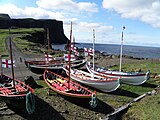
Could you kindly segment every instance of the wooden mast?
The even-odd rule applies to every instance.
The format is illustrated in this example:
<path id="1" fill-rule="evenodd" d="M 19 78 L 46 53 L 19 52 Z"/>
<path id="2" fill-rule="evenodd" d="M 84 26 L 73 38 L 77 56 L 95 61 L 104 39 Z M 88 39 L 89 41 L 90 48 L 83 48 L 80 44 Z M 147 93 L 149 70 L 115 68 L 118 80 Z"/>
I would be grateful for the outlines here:
<path id="1" fill-rule="evenodd" d="M 69 51 L 68 60 L 69 58 L 68 62 L 69 60 L 69 79 L 68 83 L 70 83 L 70 73 L 71 61 L 70 63 L 71 57 L 71 45 L 72 41 L 71 43 L 72 39 L 72 21 L 71 23 L 70 36 Z M 70 88 L 70 84 L 68 84 L 68 88 Z"/>
<path id="2" fill-rule="evenodd" d="M 94 50 L 95 38 L 95 30 L 93 28 L 93 52 L 92 50 L 93 54 L 93 71 L 94 69 L 94 58 L 95 54 Z M 94 77 L 94 72 L 93 74 L 93 79 Z"/>
<path id="3" fill-rule="evenodd" d="M 14 89 L 15 87 L 14 74 L 13 62 L 12 49 L 12 41 L 11 40 L 12 38 L 10 34 L 10 27 L 9 30 L 9 37 L 10 49 L 10 56 L 11 60 L 12 72 L 13 85 Z"/>
<path id="4" fill-rule="evenodd" d="M 120 58 L 120 66 L 119 70 L 121 73 L 121 71 L 122 67 L 121 69 L 122 63 L 122 55 L 123 43 L 123 31 L 125 28 L 125 26 L 123 26 L 122 33 L 121 41 L 121 45 Z"/>
<path id="5" fill-rule="evenodd" d="M 50 42 L 49 31 L 49 27 L 47 27 L 47 40 L 48 48 L 48 52 L 50 52 Z"/>
<path id="6" fill-rule="evenodd" d="M 2 55 L 0 55 L 0 65 L 1 75 L 3 75 L 3 71 L 2 64 Z"/>

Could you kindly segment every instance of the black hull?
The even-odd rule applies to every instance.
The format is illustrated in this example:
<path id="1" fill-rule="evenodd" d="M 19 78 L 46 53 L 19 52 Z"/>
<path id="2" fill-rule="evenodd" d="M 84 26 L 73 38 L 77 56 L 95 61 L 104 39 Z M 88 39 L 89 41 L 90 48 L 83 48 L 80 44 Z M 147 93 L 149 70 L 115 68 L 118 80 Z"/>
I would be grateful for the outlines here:
<path id="1" fill-rule="evenodd" d="M 63 69 L 58 69 L 52 68 L 54 69 L 43 67 L 45 68 L 39 68 L 31 67 L 30 65 L 29 70 L 32 72 L 38 74 L 43 74 L 45 70 L 46 69 L 47 69 L 58 74 L 61 74 Z"/>
<path id="2" fill-rule="evenodd" d="M 1 95 L 0 100 L 6 103 L 7 104 L 17 107 L 21 108 L 25 108 L 26 104 L 26 96 L 18 96 L 12 97 L 2 96 Z"/>

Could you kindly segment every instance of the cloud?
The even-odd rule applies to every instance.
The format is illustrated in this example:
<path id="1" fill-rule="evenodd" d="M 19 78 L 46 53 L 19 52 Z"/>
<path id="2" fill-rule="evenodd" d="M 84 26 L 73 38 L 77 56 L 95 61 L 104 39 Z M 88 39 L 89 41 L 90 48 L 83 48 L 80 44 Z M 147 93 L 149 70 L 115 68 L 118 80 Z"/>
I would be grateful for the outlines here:
<path id="1" fill-rule="evenodd" d="M 160 1 L 158 0 L 147 0 L 149 1 L 143 0 L 123 0 L 123 3 L 122 0 L 103 0 L 102 4 L 104 8 L 113 11 L 115 11 L 121 15 L 121 17 L 125 18 L 136 19 L 137 19 L 148 24 L 149 24 L 154 27 L 159 28 L 160 28 Z"/>
<path id="2" fill-rule="evenodd" d="M 36 7 L 38 8 L 30 7 L 25 7 L 24 9 L 20 8 L 19 9 L 16 5 L 12 4 L 7 4 L 3 5 L 0 5 L 0 13 L 6 13 L 10 15 L 12 19 L 13 18 L 33 18 L 37 19 L 41 18 L 48 19 L 56 19 L 60 20 L 64 19 L 64 16 L 59 12 L 55 12 L 47 10 L 40 8 Z"/>
<path id="3" fill-rule="evenodd" d="M 72 33 L 73 31 L 73 35 L 76 39 L 76 42 L 82 42 L 82 41 L 87 43 L 92 42 L 93 33 L 93 29 L 95 29 L 96 35 L 96 42 L 102 43 L 103 42 L 104 44 L 104 40 L 106 43 L 106 36 L 110 34 L 110 33 L 114 31 L 114 30 L 113 26 L 109 26 L 102 24 L 104 23 L 92 22 L 87 22 L 75 21 L 74 20 L 73 25 L 72 29 L 73 27 Z M 66 23 L 68 24 L 64 24 L 64 30 L 65 34 L 69 39 L 70 31 L 70 24 Z"/>
<path id="4" fill-rule="evenodd" d="M 39 0 L 35 2 L 37 3 L 36 4 L 40 7 L 45 9 L 60 10 L 65 10 L 75 12 L 83 12 L 81 11 L 90 12 L 98 12 L 98 9 L 95 3 L 87 2 L 75 2 L 72 0 L 54 0 L 54 3 L 53 0 Z"/>

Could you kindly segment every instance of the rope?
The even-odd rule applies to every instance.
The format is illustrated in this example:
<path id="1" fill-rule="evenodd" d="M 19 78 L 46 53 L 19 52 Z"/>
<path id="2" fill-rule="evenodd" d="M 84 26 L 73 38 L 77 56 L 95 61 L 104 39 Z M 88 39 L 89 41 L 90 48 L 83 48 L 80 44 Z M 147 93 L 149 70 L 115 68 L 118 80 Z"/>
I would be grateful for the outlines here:
<path id="1" fill-rule="evenodd" d="M 30 92 L 26 94 L 26 109 L 29 114 L 31 114 L 35 112 L 35 98 L 33 93 Z"/>
<path id="2" fill-rule="evenodd" d="M 150 78 L 150 70 L 148 70 L 148 72 L 146 74 L 146 79 L 149 80 Z"/>
<path id="3" fill-rule="evenodd" d="M 94 94 L 92 94 L 91 101 L 89 103 L 92 108 L 95 108 L 97 106 L 97 102 L 96 95 Z"/>

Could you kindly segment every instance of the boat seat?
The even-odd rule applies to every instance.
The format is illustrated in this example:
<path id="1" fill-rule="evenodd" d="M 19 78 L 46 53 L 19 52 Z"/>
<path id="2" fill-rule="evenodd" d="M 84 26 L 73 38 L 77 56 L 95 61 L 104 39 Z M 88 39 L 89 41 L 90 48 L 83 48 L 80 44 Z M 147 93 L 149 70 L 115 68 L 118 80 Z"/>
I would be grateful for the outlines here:
<path id="1" fill-rule="evenodd" d="M 61 86 L 59 86 L 61 85 L 56 83 L 57 80 L 48 80 L 51 85 L 55 88 L 61 91 L 65 91 L 67 89 L 65 87 Z"/>
<path id="2" fill-rule="evenodd" d="M 26 89 L 20 85 L 18 84 L 16 85 L 15 86 L 17 92 L 21 92 L 26 91 Z"/>
<path id="3" fill-rule="evenodd" d="M 58 81 L 67 87 L 70 86 L 70 89 L 74 90 L 78 90 L 79 89 L 71 84 L 69 86 L 68 83 L 64 81 L 59 78 L 57 78 Z"/>
<path id="4" fill-rule="evenodd" d="M 8 95 L 13 94 L 12 91 L 4 87 L 0 87 L 0 92 L 4 95 Z"/>

